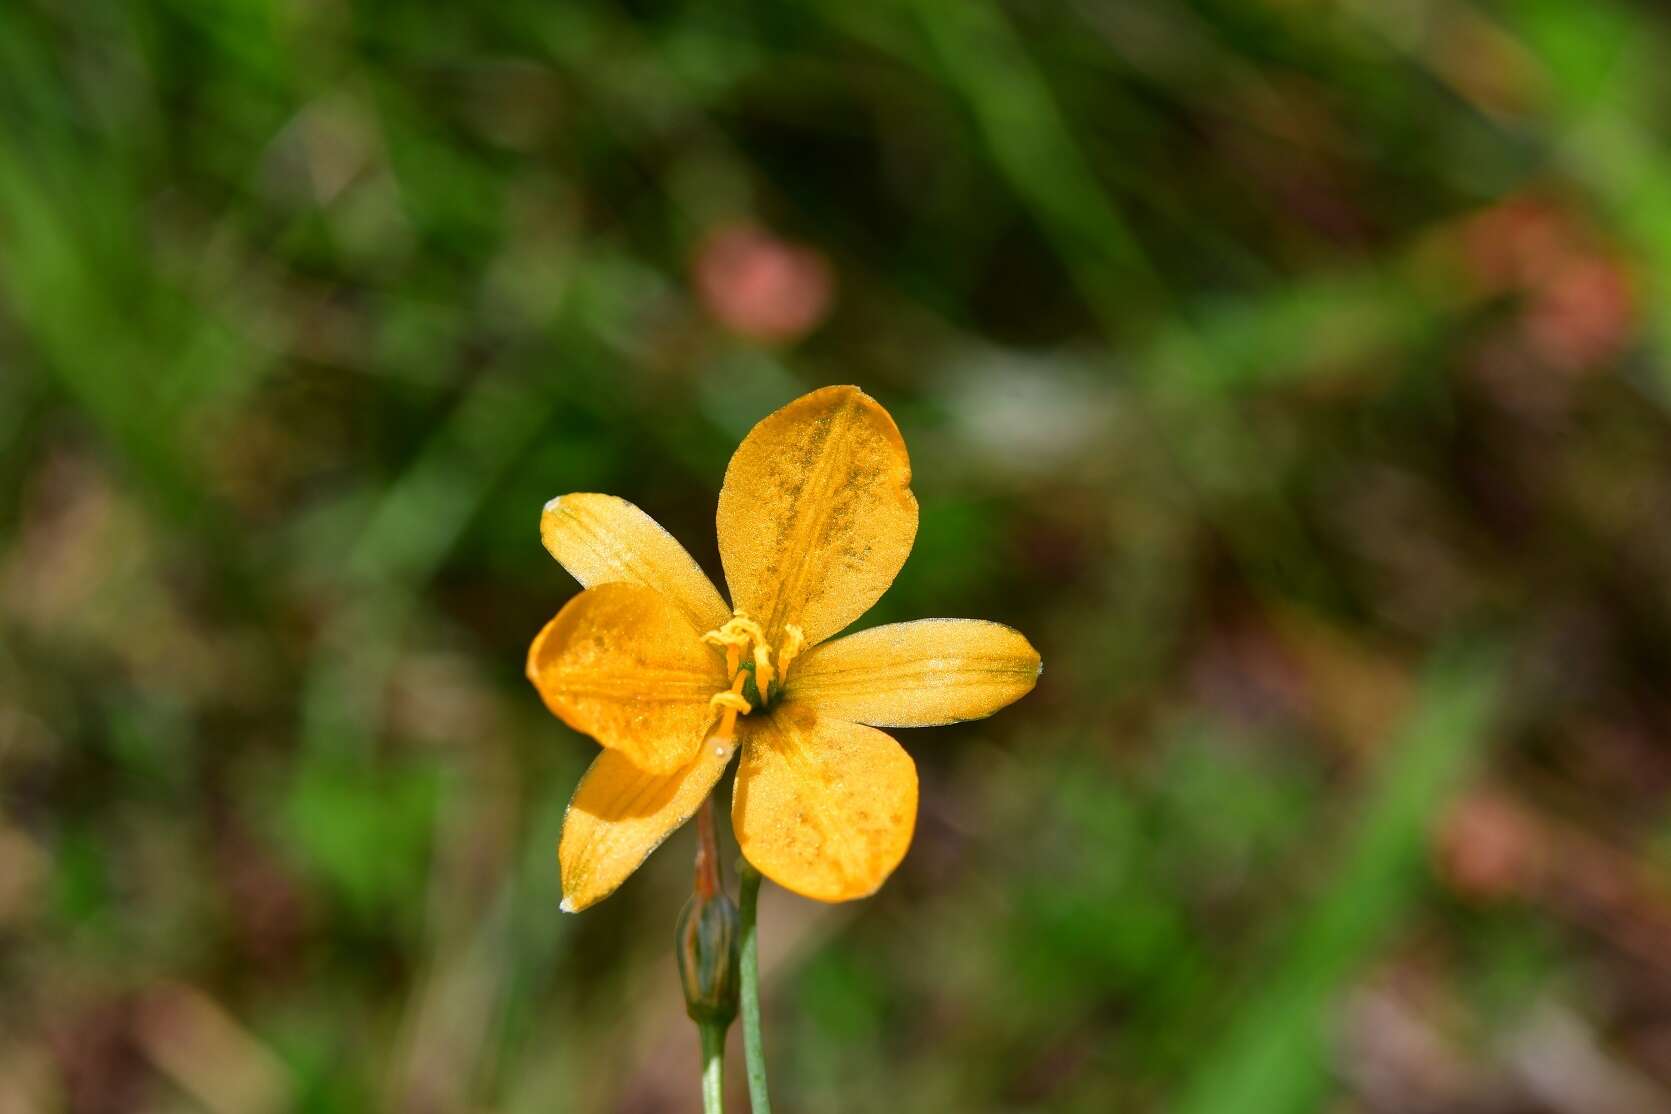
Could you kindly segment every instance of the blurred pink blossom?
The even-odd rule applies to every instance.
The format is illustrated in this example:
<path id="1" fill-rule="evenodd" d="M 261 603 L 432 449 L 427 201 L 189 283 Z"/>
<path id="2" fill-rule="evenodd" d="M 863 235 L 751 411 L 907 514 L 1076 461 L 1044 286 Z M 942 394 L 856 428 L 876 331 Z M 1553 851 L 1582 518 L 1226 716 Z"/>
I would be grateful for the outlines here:
<path id="1" fill-rule="evenodd" d="M 794 341 L 816 328 L 827 315 L 834 295 L 834 275 L 825 257 L 815 249 L 785 240 L 753 224 L 738 222 L 721 227 L 706 237 L 695 250 L 693 266 L 697 290 L 707 311 L 730 331 L 755 340 L 780 343 Z"/>
<path id="2" fill-rule="evenodd" d="M 1638 315 L 1630 268 L 1577 213 L 1552 201 L 1523 195 L 1500 203 L 1469 219 L 1461 240 L 1469 269 L 1486 295 L 1511 295 L 1521 299 L 1516 329 L 1524 346 L 1550 366 L 1563 372 L 1581 372 L 1613 360 L 1630 342 Z"/>
<path id="3" fill-rule="evenodd" d="M 1504 794 L 1482 790 L 1463 799 L 1449 810 L 1438 830 L 1436 853 L 1441 873 L 1457 893 L 1478 900 L 1500 900 L 1525 893 L 1535 881 L 1542 853 L 1541 835 L 1535 820 Z"/>

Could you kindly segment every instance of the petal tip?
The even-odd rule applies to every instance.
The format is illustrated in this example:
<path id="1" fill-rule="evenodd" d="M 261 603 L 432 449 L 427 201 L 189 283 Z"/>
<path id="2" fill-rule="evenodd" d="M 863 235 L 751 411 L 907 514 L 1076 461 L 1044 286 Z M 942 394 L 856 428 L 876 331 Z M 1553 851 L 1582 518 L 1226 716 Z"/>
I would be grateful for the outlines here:
<path id="1" fill-rule="evenodd" d="M 559 905 L 560 912 L 572 914 L 577 913 L 579 909 L 574 902 L 573 898 L 569 896 L 564 896 Z"/>
<path id="2" fill-rule="evenodd" d="M 541 513 L 550 513 L 559 509 L 562 503 L 563 497 L 561 495 L 552 498 L 545 503 Z"/>

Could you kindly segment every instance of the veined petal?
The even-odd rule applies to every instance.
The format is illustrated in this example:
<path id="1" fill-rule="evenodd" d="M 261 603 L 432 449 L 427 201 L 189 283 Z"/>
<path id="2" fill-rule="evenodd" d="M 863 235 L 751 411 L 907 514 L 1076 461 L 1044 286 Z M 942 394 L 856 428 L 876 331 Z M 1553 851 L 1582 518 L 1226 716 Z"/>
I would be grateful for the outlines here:
<path id="1" fill-rule="evenodd" d="M 636 585 L 613 583 L 591 588 L 574 597 L 538 635 L 530 648 L 526 671 L 550 709 L 572 727 L 587 734 L 649 773 L 672 773 L 692 761 L 715 717 L 708 699 L 729 686 L 722 658 L 702 640 L 682 610 L 658 592 Z"/>
<path id="2" fill-rule="evenodd" d="M 917 503 L 909 488 L 911 470 L 905 445 L 893 420 L 877 402 L 853 386 L 823 388 L 795 400 L 758 423 L 739 446 L 728 467 L 719 500 L 717 522 L 719 546 L 733 603 L 762 624 L 774 645 L 785 622 L 799 625 L 811 645 L 843 629 L 871 606 L 891 584 L 910 551 L 918 521 Z"/>
<path id="3" fill-rule="evenodd" d="M 551 555 L 585 587 L 614 582 L 638 584 L 654 589 L 679 606 L 700 632 L 718 627 L 732 615 L 716 588 L 680 543 L 643 510 L 623 499 L 605 494 L 575 493 L 550 500 L 541 516 L 541 539 Z"/>
<path id="4" fill-rule="evenodd" d="M 564 911 L 578 912 L 612 893 L 664 839 L 690 818 L 717 782 L 735 750 L 735 744 L 706 744 L 691 764 L 669 775 L 646 774 L 618 751 L 600 753 L 581 780 L 566 812 L 559 851 Z"/>
<path id="5" fill-rule="evenodd" d="M 738 723 L 744 746 L 734 788 L 732 815 L 734 832 L 744 855 L 760 872 L 791 891 L 816 900 L 835 902 L 863 897 L 875 892 L 903 858 L 914 832 L 919 786 L 913 760 L 891 737 L 871 727 L 820 716 L 808 706 L 785 703 L 765 715 L 751 715 Z"/>
<path id="6" fill-rule="evenodd" d="M 817 707 L 820 715 L 883 727 L 933 726 L 986 717 L 1033 689 L 1042 668 L 1039 654 L 1021 633 L 999 623 L 962 619 L 931 619 L 880 626 L 828 642 L 799 657 L 786 683 L 785 698 Z"/>

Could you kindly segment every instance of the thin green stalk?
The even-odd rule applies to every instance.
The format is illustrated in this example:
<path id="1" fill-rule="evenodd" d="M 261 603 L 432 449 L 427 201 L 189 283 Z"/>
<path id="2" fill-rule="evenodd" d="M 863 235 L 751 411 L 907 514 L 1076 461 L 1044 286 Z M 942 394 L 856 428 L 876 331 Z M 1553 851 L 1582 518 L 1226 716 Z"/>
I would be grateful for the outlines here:
<path id="1" fill-rule="evenodd" d="M 723 1070 L 726 1026 L 713 1023 L 699 1025 L 703 1059 L 702 1093 L 704 1114 L 724 1114 Z"/>
<path id="2" fill-rule="evenodd" d="M 740 888 L 741 956 L 741 1009 L 746 1067 L 752 1114 L 771 1114 L 761 1028 L 757 926 L 757 902 L 762 876 L 744 859 L 739 862 Z"/>

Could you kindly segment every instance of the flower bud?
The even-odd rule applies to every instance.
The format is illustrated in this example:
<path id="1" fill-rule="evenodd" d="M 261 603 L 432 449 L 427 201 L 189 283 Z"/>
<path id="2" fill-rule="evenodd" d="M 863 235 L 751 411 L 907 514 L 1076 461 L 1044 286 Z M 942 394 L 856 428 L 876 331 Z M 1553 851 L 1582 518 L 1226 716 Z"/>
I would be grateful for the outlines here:
<path id="1" fill-rule="evenodd" d="M 699 1024 L 729 1025 L 737 1013 L 739 990 L 739 915 L 737 907 L 725 893 L 719 892 L 710 897 L 693 895 L 682 910 L 677 927 L 676 954 L 688 1015 Z"/>

